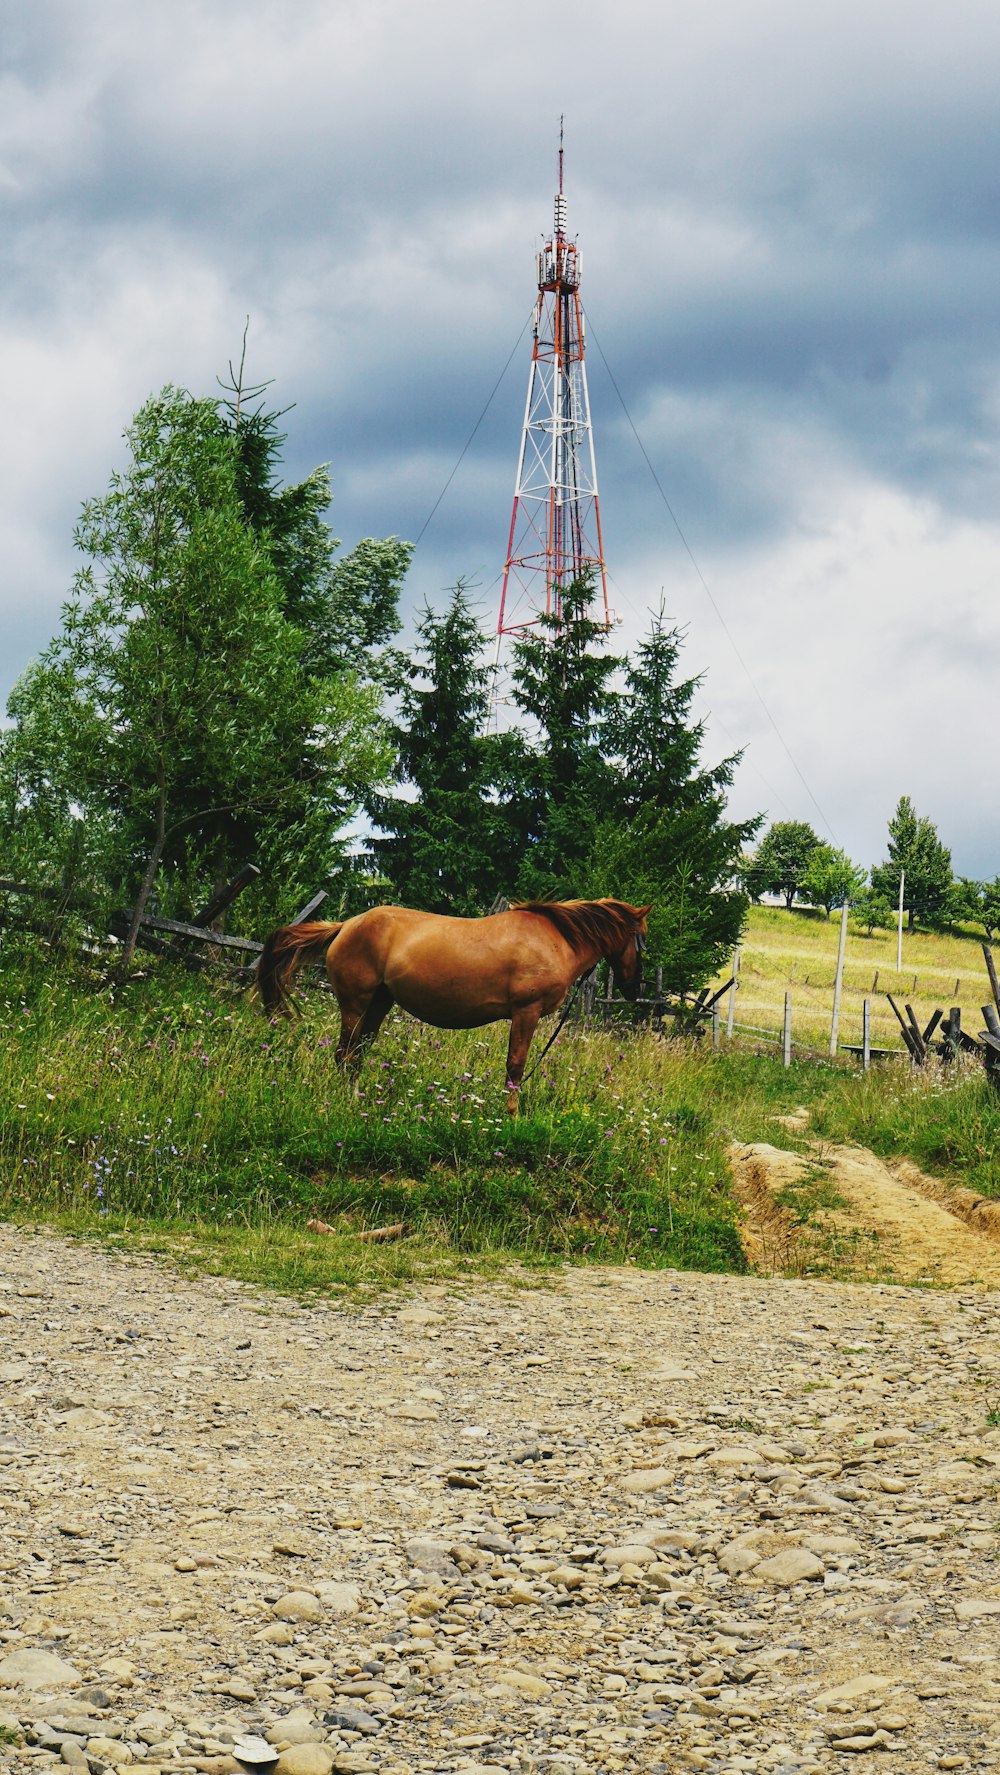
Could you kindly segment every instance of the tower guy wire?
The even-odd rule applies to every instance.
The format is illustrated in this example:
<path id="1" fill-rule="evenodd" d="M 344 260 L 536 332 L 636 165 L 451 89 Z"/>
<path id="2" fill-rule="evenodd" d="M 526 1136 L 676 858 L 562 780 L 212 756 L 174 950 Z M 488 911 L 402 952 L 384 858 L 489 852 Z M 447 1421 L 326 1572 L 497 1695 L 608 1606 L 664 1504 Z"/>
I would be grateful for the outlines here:
<path id="1" fill-rule="evenodd" d="M 592 320 L 588 315 L 594 342 L 636 442 L 704 593 L 757 700 L 784 753 L 831 837 L 835 839 L 833 828 L 786 741 L 717 602 L 657 473 L 636 426 L 622 391 L 608 361 Z"/>

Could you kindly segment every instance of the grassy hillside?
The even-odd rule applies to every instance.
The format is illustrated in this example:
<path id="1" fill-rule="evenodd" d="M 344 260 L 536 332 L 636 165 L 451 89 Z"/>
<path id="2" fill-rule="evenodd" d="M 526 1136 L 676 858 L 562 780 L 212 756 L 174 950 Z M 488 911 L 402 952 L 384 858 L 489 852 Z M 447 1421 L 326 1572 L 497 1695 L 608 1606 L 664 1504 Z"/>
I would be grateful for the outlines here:
<path id="1" fill-rule="evenodd" d="M 872 1045 L 903 1049 L 898 1026 L 884 994 L 888 990 L 900 1005 L 910 1002 L 923 1026 L 935 1008 L 960 1004 L 964 1026 L 975 1033 L 982 1027 L 981 1006 L 991 997 L 979 936 L 903 932 L 903 970 L 896 972 L 896 933 L 877 932 L 870 937 L 861 928 L 849 923 L 840 1025 L 840 1042 L 861 1042 L 863 998 L 872 998 Z M 805 908 L 752 907 L 742 948 L 740 985 L 736 1011 L 736 1023 L 781 1031 L 785 989 L 792 993 L 793 1041 L 828 1050 L 840 918 Z"/>

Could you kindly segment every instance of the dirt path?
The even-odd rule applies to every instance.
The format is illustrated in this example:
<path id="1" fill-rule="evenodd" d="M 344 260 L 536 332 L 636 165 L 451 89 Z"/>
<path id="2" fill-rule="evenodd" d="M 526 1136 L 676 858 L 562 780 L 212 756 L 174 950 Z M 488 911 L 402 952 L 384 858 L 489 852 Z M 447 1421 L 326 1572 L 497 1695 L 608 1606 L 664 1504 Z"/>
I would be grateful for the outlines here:
<path id="1" fill-rule="evenodd" d="M 754 1269 L 764 1274 L 836 1273 L 886 1281 L 960 1287 L 973 1285 L 1000 1286 L 1000 1216 L 997 1206 L 965 1190 L 952 1191 L 905 1162 L 891 1168 L 865 1148 L 816 1143 L 807 1154 L 792 1153 L 763 1142 L 730 1149 L 736 1185 L 744 1210 L 744 1241 Z"/>

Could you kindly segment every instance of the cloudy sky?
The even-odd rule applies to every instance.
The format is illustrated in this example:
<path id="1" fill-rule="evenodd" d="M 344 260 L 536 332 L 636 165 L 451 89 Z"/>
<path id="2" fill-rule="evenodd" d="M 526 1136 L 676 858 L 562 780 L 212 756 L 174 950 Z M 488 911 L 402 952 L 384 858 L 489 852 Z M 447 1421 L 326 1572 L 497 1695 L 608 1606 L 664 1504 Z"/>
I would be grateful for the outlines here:
<path id="1" fill-rule="evenodd" d="M 559 113 L 565 113 L 570 222 L 581 244 L 605 544 L 624 646 L 660 597 L 687 633 L 686 668 L 706 672 L 701 700 L 712 758 L 745 745 L 732 808 L 807 819 L 866 865 L 883 855 L 886 820 L 903 791 L 936 821 L 961 873 L 1000 873 L 992 721 L 1000 631 L 1000 314 L 1000 9 L 986 0 L 809 0 L 620 0 L 553 7 L 536 0 L 174 0 L 153 10 L 121 0 L 0 0 L 0 256 L 0 535 L 0 697 L 55 629 L 74 566 L 71 531 L 82 500 L 104 489 L 132 411 L 166 381 L 209 394 L 250 319 L 248 370 L 289 405 L 288 474 L 331 462 L 336 535 L 419 534 L 531 310 L 534 252 L 550 222 Z M 415 556 L 407 601 L 434 600 L 461 575 L 478 583 L 484 623 L 495 624 L 528 362 L 527 335 Z M 700 572 L 684 549 L 596 348 L 598 339 Z"/>

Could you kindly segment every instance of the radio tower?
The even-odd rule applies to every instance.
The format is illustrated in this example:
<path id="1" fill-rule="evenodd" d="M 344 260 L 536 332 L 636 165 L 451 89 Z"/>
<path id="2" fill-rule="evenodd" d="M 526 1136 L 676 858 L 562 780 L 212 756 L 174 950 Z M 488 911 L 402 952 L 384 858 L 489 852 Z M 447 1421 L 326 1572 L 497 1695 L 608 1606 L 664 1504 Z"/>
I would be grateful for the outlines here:
<path id="1" fill-rule="evenodd" d="M 554 227 L 537 258 L 538 297 L 534 323 L 534 341 L 497 631 L 498 637 L 521 630 L 545 615 L 561 618 L 563 588 L 586 574 L 592 576 L 597 619 L 610 624 L 596 469 L 584 357 L 584 325 L 580 297 L 580 257 L 575 239 L 568 239 L 563 186 L 563 131 L 560 119 L 557 192 L 554 208 Z"/>

